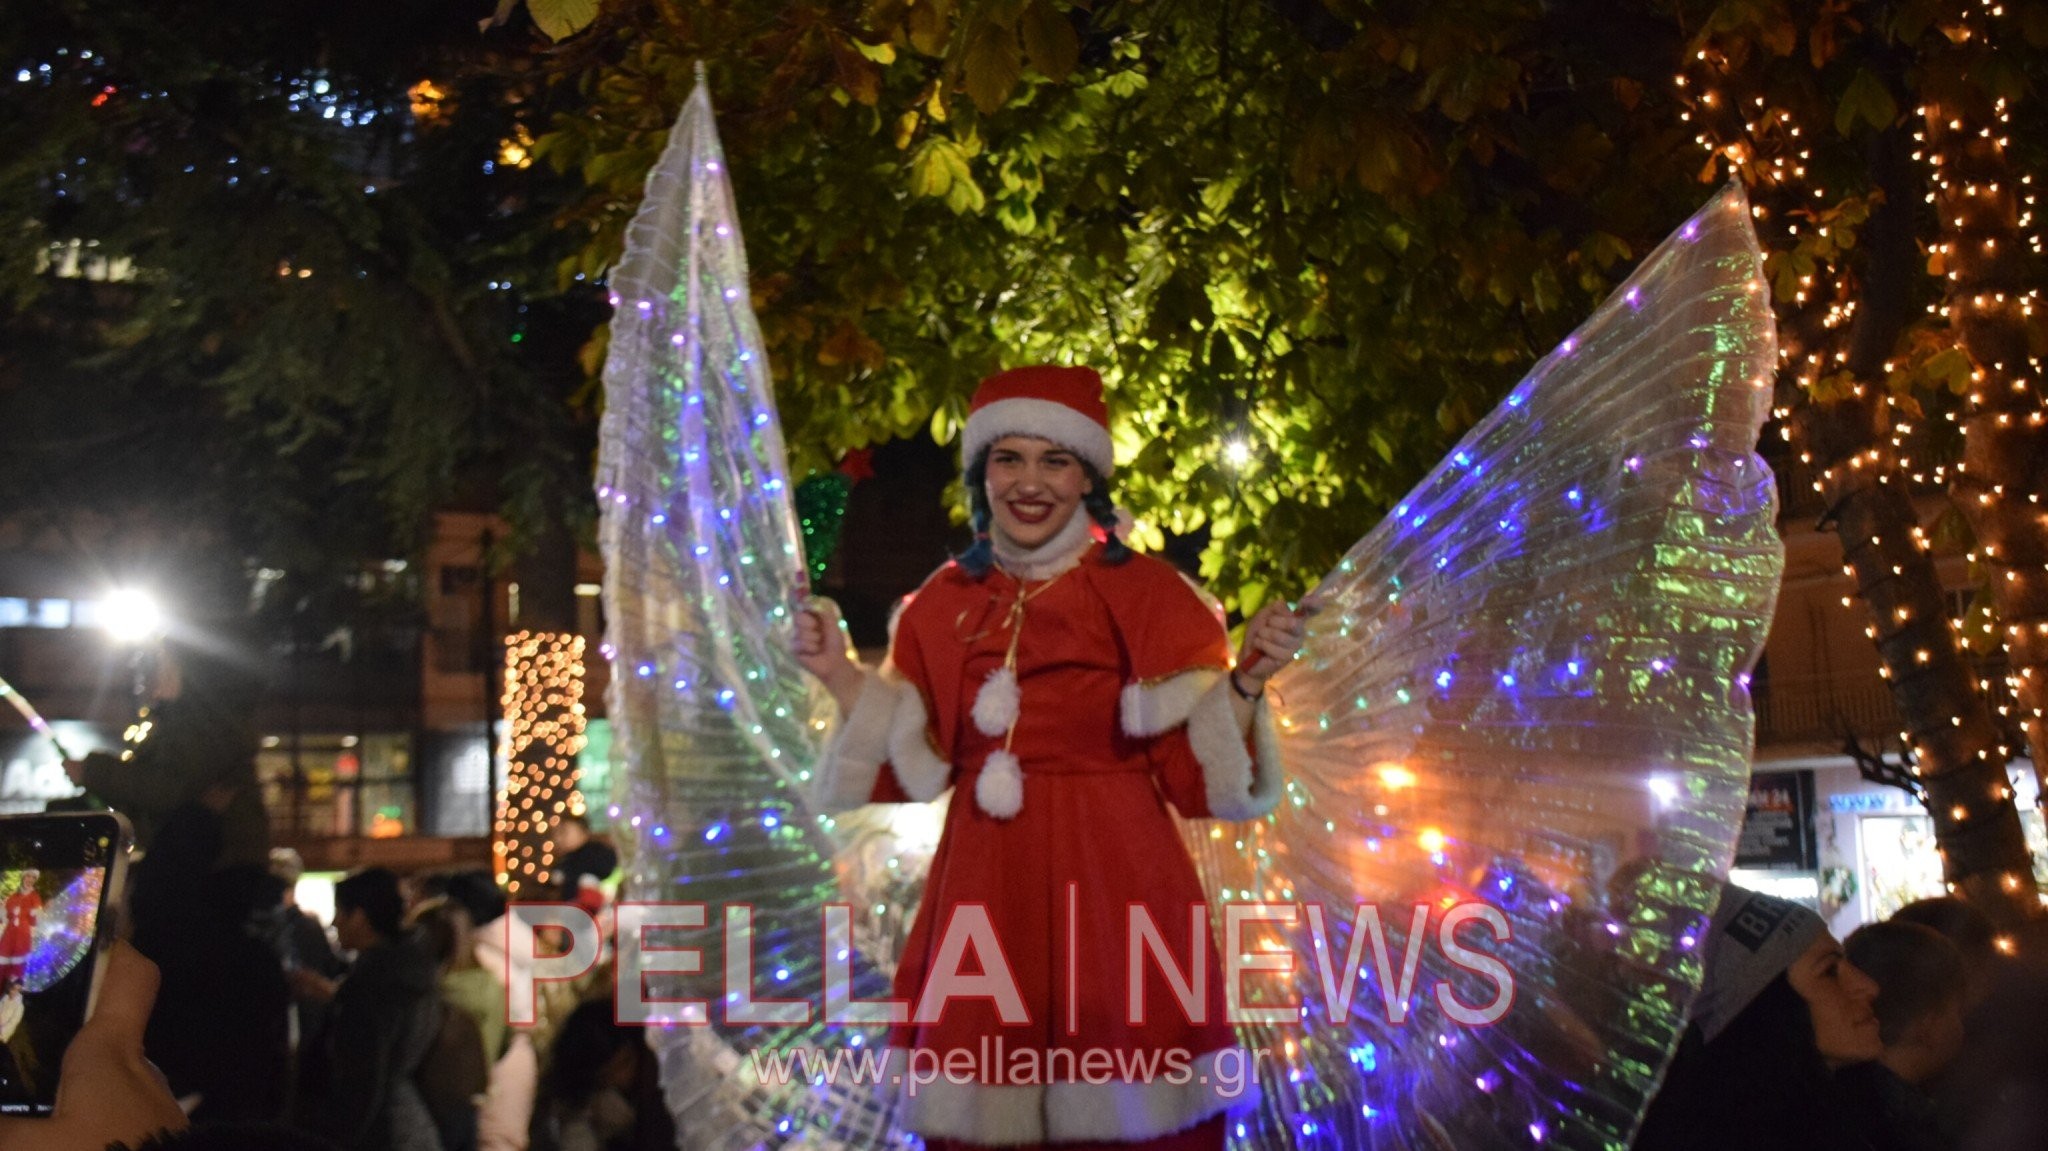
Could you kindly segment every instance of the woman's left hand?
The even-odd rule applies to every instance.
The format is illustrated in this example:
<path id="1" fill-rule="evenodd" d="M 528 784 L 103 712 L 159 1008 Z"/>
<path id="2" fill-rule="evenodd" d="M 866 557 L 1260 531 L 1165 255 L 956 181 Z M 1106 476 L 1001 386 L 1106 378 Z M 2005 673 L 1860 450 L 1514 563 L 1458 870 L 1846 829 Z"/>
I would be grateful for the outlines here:
<path id="1" fill-rule="evenodd" d="M 1233 676 L 1242 693 L 1255 695 L 1262 691 L 1270 678 L 1294 659 L 1304 642 L 1307 613 L 1291 607 L 1282 601 L 1273 601 L 1262 608 L 1247 624 Z"/>

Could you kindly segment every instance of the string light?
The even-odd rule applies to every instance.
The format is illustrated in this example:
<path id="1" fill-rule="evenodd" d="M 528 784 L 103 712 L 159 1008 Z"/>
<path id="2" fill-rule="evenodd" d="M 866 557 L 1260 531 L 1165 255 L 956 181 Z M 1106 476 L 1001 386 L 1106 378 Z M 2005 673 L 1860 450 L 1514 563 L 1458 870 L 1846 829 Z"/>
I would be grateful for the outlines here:
<path id="1" fill-rule="evenodd" d="M 583 799 L 577 788 L 577 756 L 584 746 L 586 721 L 583 703 L 585 639 L 575 634 L 521 631 L 507 638 L 502 708 L 505 719 L 506 787 L 498 806 L 495 840 L 509 895 L 518 896 L 525 886 L 542 884 L 554 867 L 554 827 L 565 815 L 582 815 Z"/>
<path id="2" fill-rule="evenodd" d="M 1852 363 L 1850 337 L 1862 290 L 1851 246 L 1878 199 L 1807 178 L 1811 154 L 1791 100 L 1780 101 L 1771 85 L 1774 69 L 1806 66 L 1709 33 L 1700 37 L 1673 86 L 1709 166 L 1702 177 L 1725 171 L 1751 189 L 1761 236 L 1774 264 L 1785 382 L 1803 402 L 1781 404 L 1773 414 L 1832 518 L 1877 528 L 1845 541 L 1845 571 L 1882 626 L 1868 629 L 1910 727 L 1952 730 L 1940 740 L 1920 739 L 1912 766 L 1954 824 L 2016 820 L 1999 758 L 1982 749 L 1996 743 L 1993 715 L 2017 715 L 2028 732 L 2037 769 L 2047 770 L 2042 710 L 2048 703 L 2048 675 L 2030 674 L 2048 654 L 2048 644 L 2024 651 L 2012 626 L 2043 622 L 2025 609 L 2048 568 L 2004 562 L 1998 555 L 2024 533 L 2038 556 L 2048 523 L 2036 514 L 2015 515 L 1997 476 L 2001 461 L 2048 455 L 2048 439 L 2040 438 L 2041 366 L 2027 349 L 2025 327 L 2040 295 L 2016 261 L 2043 248 L 2031 225 L 2031 176 L 2015 177 L 2005 157 L 2013 108 L 2000 96 L 1966 108 L 1967 88 L 1915 106 L 1914 159 L 1922 164 L 1940 232 L 1926 247 L 1939 295 L 1926 304 L 1925 319 L 1877 365 Z M 2003 650 L 2012 672 L 1987 685 L 1968 670 L 1965 622 L 1935 609 L 1941 585 L 1910 494 L 1928 485 L 1947 486 L 1977 537 L 1990 598 L 2009 628 L 1975 628 Z M 1944 844 L 1946 876 L 1969 897 L 1984 896 L 2003 919 L 2031 911 L 2032 881 L 2007 868 L 2015 833 Z M 2020 38 L 2015 30 L 1986 35 L 2003 6 L 1970 1 L 1942 7 L 1928 51 L 1964 55 L 1954 74 L 1985 75 L 1973 65 Z M 1924 459 L 1954 439 L 1926 433 L 1929 425 L 1962 432 L 1963 460 Z M 1878 431 L 1863 443 L 1845 442 L 1845 431 L 1867 425 Z M 1940 421 L 1929 420 L 1922 403 L 1943 405 Z M 1859 155 L 1827 169 L 1840 172 L 1862 163 Z M 2015 433 L 2035 437 L 2017 448 Z"/>

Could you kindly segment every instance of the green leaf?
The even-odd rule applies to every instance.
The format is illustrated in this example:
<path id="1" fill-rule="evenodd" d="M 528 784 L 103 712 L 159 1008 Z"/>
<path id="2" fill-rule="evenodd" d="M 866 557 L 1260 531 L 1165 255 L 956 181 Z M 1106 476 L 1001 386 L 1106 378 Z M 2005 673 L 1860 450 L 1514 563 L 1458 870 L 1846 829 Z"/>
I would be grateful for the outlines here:
<path id="1" fill-rule="evenodd" d="M 981 19 L 973 27 L 963 64 L 965 89 L 979 111 L 986 115 L 994 112 L 1003 106 L 1022 77 L 1022 55 L 1016 31 L 1002 26 L 991 19 Z"/>
<path id="2" fill-rule="evenodd" d="M 953 179 L 951 187 L 946 189 L 946 207 L 950 207 L 955 215 L 968 215 L 982 210 L 990 199 L 981 193 L 981 185 L 964 174 Z"/>
<path id="3" fill-rule="evenodd" d="M 1025 55 L 1031 66 L 1051 80 L 1062 81 L 1070 75 L 1078 63 L 1080 47 L 1079 40 L 1068 18 L 1048 0 L 1034 0 L 1023 13 L 1018 26 Z"/>
<path id="4" fill-rule="evenodd" d="M 964 173 L 966 162 L 955 143 L 947 138 L 934 136 L 927 139 L 914 151 L 911 163 L 911 189 L 913 194 L 922 197 L 938 197 L 946 195 L 953 185 L 956 171 Z"/>
<path id="5" fill-rule="evenodd" d="M 597 17 L 599 10 L 599 0 L 527 0 L 529 12 L 538 28 L 552 40 L 559 42 L 589 26 Z"/>
<path id="6" fill-rule="evenodd" d="M 1849 136 L 1859 119 L 1881 132 L 1897 120 L 1899 112 L 1896 101 L 1880 80 L 1867 69 L 1859 69 L 1842 96 L 1835 115 L 1835 124 L 1838 134 Z"/>
<path id="7" fill-rule="evenodd" d="M 1922 366 L 1922 372 L 1929 379 L 1946 387 L 1953 393 L 1959 395 L 1968 393 L 1971 385 L 1974 366 L 1966 353 L 1959 348 L 1950 347 L 1929 357 Z"/>

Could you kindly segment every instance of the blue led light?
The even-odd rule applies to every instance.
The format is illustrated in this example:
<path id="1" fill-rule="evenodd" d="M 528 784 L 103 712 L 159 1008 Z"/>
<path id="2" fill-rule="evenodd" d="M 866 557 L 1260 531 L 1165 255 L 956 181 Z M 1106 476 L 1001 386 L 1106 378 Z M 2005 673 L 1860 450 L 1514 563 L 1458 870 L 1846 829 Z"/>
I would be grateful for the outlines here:
<path id="1" fill-rule="evenodd" d="M 721 822 L 709 826 L 702 835 L 706 842 L 715 842 L 723 836 L 728 827 L 725 823 Z"/>

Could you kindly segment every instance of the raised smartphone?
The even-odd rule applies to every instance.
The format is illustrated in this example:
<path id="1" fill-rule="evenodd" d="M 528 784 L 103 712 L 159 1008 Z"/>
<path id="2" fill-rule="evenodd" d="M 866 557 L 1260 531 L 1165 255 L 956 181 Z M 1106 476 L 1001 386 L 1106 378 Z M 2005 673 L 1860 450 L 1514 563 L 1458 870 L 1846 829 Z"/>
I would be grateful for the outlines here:
<path id="1" fill-rule="evenodd" d="M 111 811 L 0 817 L 0 1115 L 48 1116 L 53 1109 L 63 1055 L 92 1010 L 102 974 L 101 960 L 112 937 L 116 907 L 125 881 L 131 835 L 126 819 Z"/>

